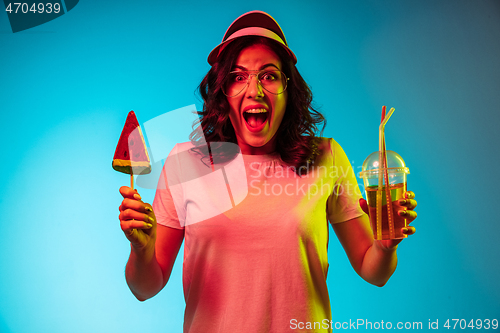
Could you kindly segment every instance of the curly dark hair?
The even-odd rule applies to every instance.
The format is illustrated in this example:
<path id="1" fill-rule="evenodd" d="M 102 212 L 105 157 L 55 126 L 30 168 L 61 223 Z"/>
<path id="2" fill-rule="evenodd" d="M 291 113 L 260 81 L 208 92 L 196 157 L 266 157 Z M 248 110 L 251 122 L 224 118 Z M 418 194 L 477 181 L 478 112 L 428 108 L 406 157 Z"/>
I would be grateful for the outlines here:
<path id="1" fill-rule="evenodd" d="M 229 117 L 230 108 L 227 98 L 221 89 L 229 72 L 231 71 L 240 52 L 246 47 L 257 44 L 265 45 L 275 52 L 282 62 L 282 70 L 289 79 L 287 87 L 288 95 L 285 116 L 276 134 L 276 151 L 284 162 L 298 170 L 305 166 L 306 170 L 319 154 L 319 139 L 316 135 L 319 125 L 323 123 L 321 134 L 326 124 L 326 120 L 323 115 L 312 107 L 312 93 L 310 88 L 301 76 L 288 53 L 276 42 L 268 38 L 256 36 L 249 36 L 236 39 L 224 48 L 218 60 L 212 67 L 199 85 L 199 91 L 204 102 L 203 111 L 197 112 L 200 118 L 198 126 L 190 135 L 190 139 L 195 145 L 195 149 L 201 154 L 206 155 L 207 146 L 203 149 L 200 145 L 204 143 L 203 134 L 208 145 L 211 155 L 217 155 L 217 150 L 215 142 L 228 142 L 237 143 L 236 135 Z M 235 155 L 233 150 L 229 155 Z"/>

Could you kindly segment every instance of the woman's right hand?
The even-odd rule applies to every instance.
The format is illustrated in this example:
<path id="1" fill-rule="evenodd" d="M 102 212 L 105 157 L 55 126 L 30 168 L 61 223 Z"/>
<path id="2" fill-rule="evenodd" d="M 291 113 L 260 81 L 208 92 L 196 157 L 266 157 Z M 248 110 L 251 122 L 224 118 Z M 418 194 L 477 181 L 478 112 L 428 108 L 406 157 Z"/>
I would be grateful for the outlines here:
<path id="1" fill-rule="evenodd" d="M 136 249 L 143 249 L 147 247 L 154 247 L 156 238 L 156 229 L 157 225 L 155 216 L 152 208 L 150 204 L 142 202 L 140 195 L 129 187 L 123 186 L 119 190 L 124 199 L 123 200 L 119 208 L 120 213 L 119 217 L 121 228 L 127 238 Z"/>

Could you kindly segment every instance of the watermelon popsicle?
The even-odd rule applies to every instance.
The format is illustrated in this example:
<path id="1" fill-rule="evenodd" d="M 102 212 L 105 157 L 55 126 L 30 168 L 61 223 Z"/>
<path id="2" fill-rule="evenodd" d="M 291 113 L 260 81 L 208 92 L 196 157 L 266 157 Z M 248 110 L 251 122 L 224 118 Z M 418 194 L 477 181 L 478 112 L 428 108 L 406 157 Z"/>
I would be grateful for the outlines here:
<path id="1" fill-rule="evenodd" d="M 151 172 L 151 165 L 143 135 L 134 111 L 129 111 L 125 124 L 119 139 L 113 159 L 112 166 L 114 170 L 131 175 L 131 188 L 133 189 L 133 174 L 142 175 L 147 174 Z"/>

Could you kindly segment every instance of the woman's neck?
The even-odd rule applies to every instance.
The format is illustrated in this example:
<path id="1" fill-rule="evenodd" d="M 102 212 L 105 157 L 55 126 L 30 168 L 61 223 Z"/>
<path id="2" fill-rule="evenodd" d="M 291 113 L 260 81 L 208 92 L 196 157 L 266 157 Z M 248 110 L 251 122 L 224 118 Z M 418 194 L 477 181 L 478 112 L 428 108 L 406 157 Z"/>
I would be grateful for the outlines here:
<path id="1" fill-rule="evenodd" d="M 268 142 L 264 145 L 260 147 L 251 146 L 239 138 L 237 136 L 238 145 L 240 149 L 242 154 L 247 155 L 266 155 L 274 153 L 276 150 L 275 139 L 274 137 Z"/>

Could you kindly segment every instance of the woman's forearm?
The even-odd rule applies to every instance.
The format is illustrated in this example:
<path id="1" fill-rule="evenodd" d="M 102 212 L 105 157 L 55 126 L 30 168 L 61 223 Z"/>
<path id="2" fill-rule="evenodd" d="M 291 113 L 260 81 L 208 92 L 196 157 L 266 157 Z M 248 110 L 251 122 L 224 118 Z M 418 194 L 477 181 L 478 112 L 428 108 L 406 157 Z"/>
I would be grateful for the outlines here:
<path id="1" fill-rule="evenodd" d="M 380 287 L 384 286 L 396 269 L 398 259 L 397 258 L 396 247 L 391 249 L 386 249 L 379 246 L 375 240 L 371 247 L 369 247 L 364 256 L 360 272 L 360 276 L 365 280 L 370 283 Z"/>
<path id="2" fill-rule="evenodd" d="M 131 246 L 131 252 L 125 269 L 126 281 L 131 291 L 138 300 L 143 301 L 154 296 L 163 288 L 164 284 L 162 271 L 156 257 L 154 248 L 148 249 L 137 249 Z"/>

